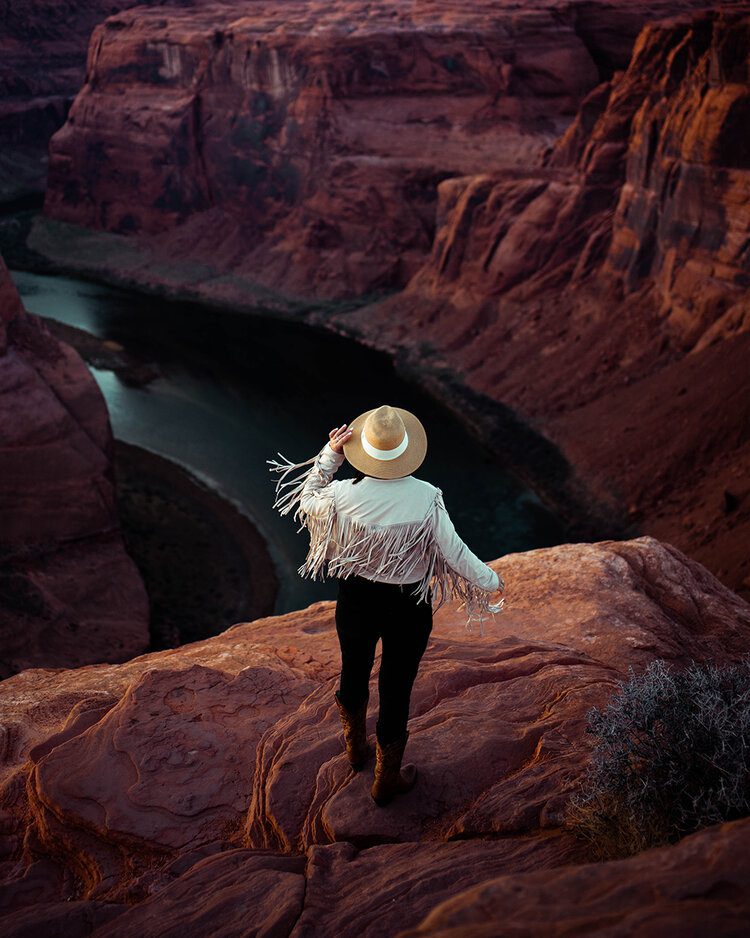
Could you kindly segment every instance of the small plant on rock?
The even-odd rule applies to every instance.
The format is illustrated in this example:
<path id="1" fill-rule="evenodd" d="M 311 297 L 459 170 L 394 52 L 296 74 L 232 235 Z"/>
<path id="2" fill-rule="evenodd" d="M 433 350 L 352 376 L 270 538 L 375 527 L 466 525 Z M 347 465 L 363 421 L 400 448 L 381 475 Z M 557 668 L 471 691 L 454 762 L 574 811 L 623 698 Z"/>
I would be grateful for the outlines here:
<path id="1" fill-rule="evenodd" d="M 703 827 L 750 814 L 750 659 L 727 666 L 694 663 L 680 671 L 658 658 L 639 676 L 630 667 L 628 680 L 620 683 L 620 691 L 602 710 L 594 708 L 587 713 L 587 731 L 596 737 L 591 763 L 581 789 L 572 796 L 567 809 L 566 826 L 590 841 L 596 859 L 610 859 L 627 856 L 651 847 L 671 843 Z"/>

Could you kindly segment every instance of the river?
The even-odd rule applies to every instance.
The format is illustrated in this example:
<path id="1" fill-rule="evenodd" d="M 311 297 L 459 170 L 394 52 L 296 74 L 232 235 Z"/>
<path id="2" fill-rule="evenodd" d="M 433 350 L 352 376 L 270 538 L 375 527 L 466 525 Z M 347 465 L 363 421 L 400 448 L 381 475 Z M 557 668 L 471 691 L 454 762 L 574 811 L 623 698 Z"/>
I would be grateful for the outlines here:
<path id="1" fill-rule="evenodd" d="M 500 467 L 488 451 L 474 440 L 444 407 L 398 375 L 386 356 L 322 329 L 269 316 L 231 313 L 191 303 L 167 300 L 63 276 L 10 271 L 27 309 L 122 344 L 134 358 L 156 364 L 161 375 L 143 388 L 128 386 L 113 371 L 90 368 L 106 400 L 115 437 L 149 450 L 178 463 L 231 502 L 254 523 L 266 542 L 281 583 L 275 613 L 284 613 L 336 595 L 336 582 L 304 581 L 296 571 L 305 558 L 307 536 L 289 516 L 282 517 L 272 508 L 275 481 L 266 462 L 281 453 L 296 463 L 310 458 L 325 444 L 330 429 L 383 402 L 415 412 L 428 434 L 428 454 L 416 475 L 440 486 L 457 531 L 476 554 L 488 561 L 505 554 L 556 544 L 565 538 L 561 527 L 528 489 Z M 351 478 L 355 473 L 345 461 L 336 478 Z"/>

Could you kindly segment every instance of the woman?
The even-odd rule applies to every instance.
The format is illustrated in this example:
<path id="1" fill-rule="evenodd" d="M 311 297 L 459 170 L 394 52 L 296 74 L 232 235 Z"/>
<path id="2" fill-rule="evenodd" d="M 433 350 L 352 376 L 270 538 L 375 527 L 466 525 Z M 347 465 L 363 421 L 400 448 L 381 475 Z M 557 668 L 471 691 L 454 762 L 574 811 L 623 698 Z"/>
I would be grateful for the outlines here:
<path id="1" fill-rule="evenodd" d="M 407 725 L 412 687 L 432 629 L 433 613 L 452 597 L 464 600 L 468 625 L 502 609 L 503 578 L 471 552 L 458 535 L 447 512 L 440 489 L 412 474 L 424 460 L 427 444 L 425 429 L 415 415 L 402 408 L 384 405 L 361 414 L 353 423 L 330 430 L 329 440 L 317 455 L 301 464 L 268 460 L 274 472 L 280 472 L 275 505 L 283 515 L 296 506 L 294 517 L 310 532 L 310 550 L 298 573 L 316 579 L 327 575 L 340 578 L 335 618 L 342 663 L 339 689 L 335 694 L 350 763 L 355 770 L 362 768 L 370 753 L 366 730 L 369 681 L 378 640 L 382 641 L 379 687 L 380 706 L 376 730 L 376 761 L 372 797 L 382 807 L 397 794 L 410 790 L 416 782 L 416 766 L 401 766 L 408 737 Z M 356 480 L 331 481 L 345 457 L 361 474 Z M 285 481 L 291 470 L 308 466 L 302 474 Z"/>

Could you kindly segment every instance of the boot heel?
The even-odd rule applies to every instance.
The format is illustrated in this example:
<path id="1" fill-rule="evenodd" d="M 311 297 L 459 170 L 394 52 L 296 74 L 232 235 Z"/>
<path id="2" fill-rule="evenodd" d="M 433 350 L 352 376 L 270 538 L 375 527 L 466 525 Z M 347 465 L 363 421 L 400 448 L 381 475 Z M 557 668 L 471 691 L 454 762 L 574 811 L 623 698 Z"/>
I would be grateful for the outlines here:
<path id="1" fill-rule="evenodd" d="M 417 769 L 415 765 L 410 763 L 401 768 L 404 751 L 409 735 L 408 731 L 402 738 L 384 746 L 376 739 L 376 761 L 374 781 L 371 791 L 371 796 L 376 805 L 383 807 L 390 803 L 395 796 L 410 791 L 415 785 L 417 778 Z"/>

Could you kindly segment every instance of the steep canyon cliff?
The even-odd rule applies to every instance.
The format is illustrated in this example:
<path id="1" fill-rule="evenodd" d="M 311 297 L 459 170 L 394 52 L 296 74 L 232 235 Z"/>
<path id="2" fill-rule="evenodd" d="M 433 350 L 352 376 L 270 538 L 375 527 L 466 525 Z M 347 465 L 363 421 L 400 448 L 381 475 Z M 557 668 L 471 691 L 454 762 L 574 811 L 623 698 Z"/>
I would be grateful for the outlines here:
<path id="1" fill-rule="evenodd" d="M 750 570 L 743 546 L 750 530 L 748 347 L 748 163 L 742 130 L 749 92 L 747 3 L 693 13 L 702 4 L 502 4 L 460 10 L 447 3 L 323 7 L 317 3 L 255 4 L 162 11 L 141 8 L 111 17 L 92 33 L 85 84 L 51 147 L 50 189 L 28 243 L 61 264 L 129 282 L 247 306 L 318 304 L 317 321 L 397 354 L 501 451 L 509 423 L 486 418 L 496 404 L 554 443 L 571 469 L 564 485 L 596 503 L 598 519 L 616 519 L 618 529 L 651 532 L 691 552 L 736 589 L 748 589 Z M 334 313 L 339 299 L 361 304 L 355 312 Z M 508 462 L 523 473 L 523 457 Z"/>
<path id="2" fill-rule="evenodd" d="M 74 666 L 103 661 L 124 661 L 148 647 L 148 602 L 141 578 L 123 543 L 116 510 L 112 460 L 113 440 L 106 404 L 88 368 L 74 350 L 52 336 L 41 319 L 26 312 L 4 264 L 0 258 L 0 648 L 0 679 L 24 668 Z"/>
<path id="3" fill-rule="evenodd" d="M 750 568 L 745 548 L 750 530 L 750 379 L 746 365 L 750 348 L 750 215 L 747 211 L 750 169 L 741 118 L 750 103 L 750 17 L 712 12 L 651 25 L 640 34 L 630 65 L 587 95 L 575 121 L 533 171 L 486 173 L 447 180 L 440 185 L 437 230 L 431 258 L 397 298 L 353 312 L 342 324 L 395 349 L 412 346 L 414 360 L 425 355 L 416 340 L 428 340 L 432 354 L 482 396 L 510 405 L 556 442 L 592 492 L 599 492 L 616 513 L 699 557 L 735 588 L 748 590 Z"/>
<path id="4" fill-rule="evenodd" d="M 448 177 L 535 164 L 571 122 L 583 97 L 606 75 L 627 63 L 635 36 L 649 17 L 698 5 L 688 2 L 650 4 L 493 2 L 470 7 L 449 2 L 327 4 L 308 0 L 280 3 L 260 1 L 243 4 L 211 4 L 183 10 L 138 8 L 109 18 L 91 34 L 85 83 L 72 106 L 66 126 L 52 138 L 45 214 L 71 223 L 134 236 L 153 252 L 152 264 L 192 260 L 203 265 L 202 279 L 237 277 L 288 295 L 333 299 L 403 286 L 417 271 L 433 245 L 437 185 Z M 212 292 L 230 291 L 232 282 L 213 284 Z"/>

